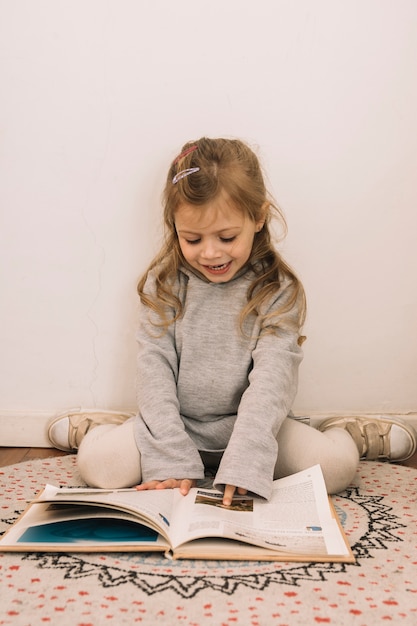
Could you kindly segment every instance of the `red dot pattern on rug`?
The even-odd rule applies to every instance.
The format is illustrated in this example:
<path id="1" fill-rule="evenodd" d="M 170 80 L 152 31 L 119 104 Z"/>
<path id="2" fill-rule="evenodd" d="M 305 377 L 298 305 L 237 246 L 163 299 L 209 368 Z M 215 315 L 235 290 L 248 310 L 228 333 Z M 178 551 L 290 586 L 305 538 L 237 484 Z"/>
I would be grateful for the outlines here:
<path id="1" fill-rule="evenodd" d="M 125 554 L 97 554 L 75 555 L 38 554 L 28 555 L 0 553 L 0 626 L 32 626 L 61 623 L 73 626 L 100 626 L 104 624 L 162 626 L 300 626 L 321 624 L 365 626 L 389 623 L 411 626 L 417 623 L 417 470 L 387 464 L 361 462 L 353 487 L 333 499 L 357 558 L 357 564 L 320 564 L 177 561 L 167 561 L 161 556 Z M 47 482 L 65 485 L 82 484 L 76 472 L 75 456 L 28 462 L 0 470 L 2 531 L 6 529 L 32 496 Z"/>

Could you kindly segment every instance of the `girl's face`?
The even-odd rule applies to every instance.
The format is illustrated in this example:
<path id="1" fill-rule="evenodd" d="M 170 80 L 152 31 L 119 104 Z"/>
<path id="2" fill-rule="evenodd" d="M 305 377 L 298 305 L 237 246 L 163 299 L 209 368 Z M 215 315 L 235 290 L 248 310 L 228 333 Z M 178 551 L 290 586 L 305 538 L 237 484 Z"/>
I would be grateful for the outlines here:
<path id="1" fill-rule="evenodd" d="M 200 272 L 211 282 L 222 283 L 230 281 L 247 262 L 251 253 L 255 233 L 262 229 L 265 219 L 255 223 L 241 211 L 232 205 L 227 197 L 221 196 L 214 201 L 202 206 L 196 206 L 189 204 L 181 204 L 175 213 L 175 225 L 181 250 L 185 259 L 189 265 Z"/>

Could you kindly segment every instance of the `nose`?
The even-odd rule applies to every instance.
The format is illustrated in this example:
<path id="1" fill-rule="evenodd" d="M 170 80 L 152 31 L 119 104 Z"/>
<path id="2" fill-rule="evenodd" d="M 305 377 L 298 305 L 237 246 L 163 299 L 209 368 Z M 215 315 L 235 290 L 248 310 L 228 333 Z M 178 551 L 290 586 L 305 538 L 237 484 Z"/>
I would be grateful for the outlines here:
<path id="1" fill-rule="evenodd" d="M 221 257 L 222 253 L 219 246 L 216 241 L 211 239 L 206 239 L 203 243 L 201 251 L 201 255 L 203 259 L 212 261 L 210 260 L 218 259 Z"/>

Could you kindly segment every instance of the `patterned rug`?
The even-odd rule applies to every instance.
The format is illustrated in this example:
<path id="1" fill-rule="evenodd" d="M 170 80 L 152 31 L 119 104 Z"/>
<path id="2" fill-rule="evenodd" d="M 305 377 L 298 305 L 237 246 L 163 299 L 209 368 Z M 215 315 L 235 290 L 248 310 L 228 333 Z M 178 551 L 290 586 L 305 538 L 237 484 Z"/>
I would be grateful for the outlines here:
<path id="1" fill-rule="evenodd" d="M 300 626 L 324 624 L 366 626 L 385 623 L 415 625 L 417 620 L 417 470 L 409 468 L 374 462 L 361 462 L 355 482 L 345 491 L 333 500 L 357 560 L 356 564 L 266 563 L 219 561 L 170 561 L 161 556 L 131 554 L 22 554 L 0 553 L 0 625 L 34 626 L 57 623 L 74 626 L 128 625 L 237 626 Z M 82 485 L 76 471 L 74 455 L 24 463 L 0 469 L 0 532 L 4 532 L 40 488 L 47 482 L 62 485 Z"/>

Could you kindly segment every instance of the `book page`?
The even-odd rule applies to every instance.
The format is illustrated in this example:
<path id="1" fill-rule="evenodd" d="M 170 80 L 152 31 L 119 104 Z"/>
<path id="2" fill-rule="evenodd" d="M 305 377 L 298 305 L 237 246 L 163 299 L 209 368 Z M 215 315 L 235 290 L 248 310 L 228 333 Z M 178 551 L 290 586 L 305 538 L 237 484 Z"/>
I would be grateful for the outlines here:
<path id="1" fill-rule="evenodd" d="M 222 504 L 222 494 L 214 490 L 194 489 L 185 497 L 176 498 L 176 510 L 172 528 L 172 542 L 174 547 L 191 540 L 206 537 L 222 537 L 237 540 L 273 550 L 295 553 L 343 555 L 349 552 L 337 523 L 332 515 L 326 490 L 320 467 L 317 466 L 274 482 L 272 496 L 269 502 L 249 496 L 236 496 L 229 508 Z"/>
<path id="2" fill-rule="evenodd" d="M 134 514 L 105 507 L 91 506 L 87 504 L 71 504 L 47 502 L 36 502 L 29 507 L 26 512 L 9 530 L 0 541 L 0 550 L 6 546 L 25 551 L 33 549 L 54 551 L 59 548 L 65 548 L 72 551 L 81 551 L 107 549 L 116 550 L 137 549 L 151 551 L 169 550 L 169 544 L 160 533 L 147 525 L 142 525 Z"/>
<path id="3" fill-rule="evenodd" d="M 60 488 L 48 485 L 38 498 L 38 502 L 51 502 L 65 504 L 87 504 L 116 509 L 134 514 L 138 520 L 142 520 L 146 522 L 168 539 L 173 509 L 174 495 L 173 490 L 160 490 L 138 491 L 134 489 L 116 489 L 112 490 L 81 488 Z"/>

